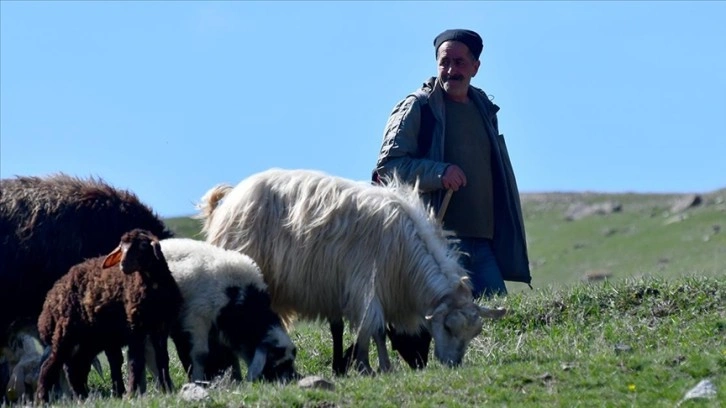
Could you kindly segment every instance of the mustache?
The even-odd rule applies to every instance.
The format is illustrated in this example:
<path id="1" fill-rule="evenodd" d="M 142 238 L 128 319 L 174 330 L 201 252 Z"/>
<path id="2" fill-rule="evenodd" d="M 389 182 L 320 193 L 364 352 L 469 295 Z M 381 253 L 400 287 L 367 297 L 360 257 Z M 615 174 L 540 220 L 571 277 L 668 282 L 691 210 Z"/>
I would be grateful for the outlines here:
<path id="1" fill-rule="evenodd" d="M 444 75 L 443 78 L 444 81 L 452 80 L 456 80 L 460 81 L 464 79 L 463 75 Z"/>

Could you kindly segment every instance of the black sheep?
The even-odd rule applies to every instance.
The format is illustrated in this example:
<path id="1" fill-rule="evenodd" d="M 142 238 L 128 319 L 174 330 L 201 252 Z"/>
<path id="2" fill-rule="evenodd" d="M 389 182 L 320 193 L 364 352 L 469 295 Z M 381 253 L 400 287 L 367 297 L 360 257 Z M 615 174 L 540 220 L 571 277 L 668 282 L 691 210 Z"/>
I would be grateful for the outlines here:
<path id="1" fill-rule="evenodd" d="M 63 174 L 57 174 L 45 177 L 32 177 L 24 176 L 0 180 L 0 346 L 7 344 L 8 329 L 13 322 L 24 319 L 37 320 L 47 292 L 58 278 L 67 272 L 70 267 L 86 259 L 102 255 L 115 246 L 122 234 L 135 228 L 147 229 L 161 240 L 173 236 L 158 217 L 131 192 L 117 189 L 97 178 L 82 179 Z"/>

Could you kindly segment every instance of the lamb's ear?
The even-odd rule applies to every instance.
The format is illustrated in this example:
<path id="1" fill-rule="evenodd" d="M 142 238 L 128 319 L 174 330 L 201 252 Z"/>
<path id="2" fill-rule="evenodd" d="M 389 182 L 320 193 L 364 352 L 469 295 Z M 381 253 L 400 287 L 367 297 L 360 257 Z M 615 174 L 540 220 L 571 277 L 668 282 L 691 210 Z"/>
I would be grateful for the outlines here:
<path id="1" fill-rule="evenodd" d="M 163 259 L 163 254 L 161 250 L 161 247 L 158 241 L 153 241 L 151 245 L 152 245 L 153 251 L 155 256 L 157 260 L 159 260 Z"/>
<path id="2" fill-rule="evenodd" d="M 261 346 L 256 349 L 253 359 L 248 366 L 247 380 L 250 382 L 253 382 L 257 380 L 261 377 L 266 363 L 267 355 L 267 349 L 265 346 Z"/>
<path id="3" fill-rule="evenodd" d="M 112 267 L 116 265 L 121 261 L 122 255 L 122 249 L 120 245 L 118 247 L 108 254 L 104 260 L 102 268 L 104 269 Z"/>

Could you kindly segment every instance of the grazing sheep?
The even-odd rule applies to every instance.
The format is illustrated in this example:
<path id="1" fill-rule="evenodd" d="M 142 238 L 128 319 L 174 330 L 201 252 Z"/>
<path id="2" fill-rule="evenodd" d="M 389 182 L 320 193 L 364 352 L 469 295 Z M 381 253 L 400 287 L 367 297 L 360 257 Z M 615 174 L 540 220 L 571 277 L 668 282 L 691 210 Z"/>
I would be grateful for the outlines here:
<path id="1" fill-rule="evenodd" d="M 0 353 L 0 406 L 1 406 L 10 402 L 6 397 L 6 392 L 9 381 L 10 371 L 10 365 L 7 360 L 5 356 Z"/>
<path id="2" fill-rule="evenodd" d="M 176 346 L 180 360 L 192 381 L 212 379 L 224 362 L 208 361 L 221 355 L 240 356 L 248 366 L 247 380 L 288 381 L 299 377 L 294 368 L 296 349 L 286 331 L 280 318 L 270 307 L 270 298 L 260 270 L 251 258 L 237 252 L 223 249 L 201 241 L 183 238 L 161 240 L 161 247 L 171 271 L 181 290 L 184 300 L 177 324 L 172 327 L 171 336 Z M 233 379 L 241 380 L 240 370 L 234 356 Z M 156 370 L 150 367 L 153 374 Z"/>
<path id="3" fill-rule="evenodd" d="M 32 327 L 23 327 L 16 330 L 13 329 L 7 346 L 2 348 L 2 355 L 8 364 L 8 378 L 2 389 L 6 402 L 12 402 L 21 401 L 28 397 L 32 400 L 32 393 L 35 388 L 37 383 L 37 379 L 34 374 L 40 362 L 41 356 L 40 344 L 32 332 Z"/>
<path id="4" fill-rule="evenodd" d="M 131 192 L 116 189 L 98 179 L 81 179 L 62 174 L 43 177 L 14 177 L 0 180 L 0 346 L 7 344 L 10 322 L 22 319 L 37 321 L 47 292 L 58 278 L 67 273 L 70 267 L 87 259 L 104 254 L 116 245 L 121 234 L 136 228 L 146 229 L 161 239 L 173 236 L 158 217 Z"/>
<path id="5" fill-rule="evenodd" d="M 51 386 L 58 383 L 61 368 L 65 365 L 69 383 L 75 395 L 84 398 L 88 395 L 87 378 L 93 358 L 104 350 L 109 363 L 114 395 L 119 396 L 125 392 L 121 372 L 123 358 L 122 347 L 128 345 L 128 385 L 131 392 L 144 392 L 145 344 L 148 337 L 155 351 L 156 366 L 160 368 L 159 385 L 164 391 L 171 391 L 173 387 L 169 374 L 167 342 L 170 323 L 176 320 L 182 303 L 180 290 L 170 272 L 157 238 L 147 230 L 135 229 L 123 235 L 118 246 L 106 256 L 96 257 L 74 266 L 49 291 L 38 321 L 38 329 L 42 343 L 51 350 L 41 366 L 37 394 L 39 400 L 47 402 Z"/>
<path id="6" fill-rule="evenodd" d="M 9 403 L 32 399 L 38 384 L 38 376 L 41 363 L 47 356 L 42 350 L 37 329 L 37 323 L 31 322 L 12 322 L 8 345 L 2 348 L 2 358 L 6 362 L 8 371 L 7 378 L 0 382 L 0 387 L 4 392 L 5 403 Z M 70 394 L 70 389 L 64 374 L 58 387 L 59 392 L 66 395 Z M 99 375 L 103 375 L 101 364 L 98 359 L 94 358 L 92 365 Z M 0 406 L 3 402 L 0 397 Z"/>
<path id="7" fill-rule="evenodd" d="M 449 246 L 448 233 L 442 229 L 431 210 L 419 199 L 416 188 L 394 180 L 386 186 L 375 186 L 308 170 L 272 169 L 246 178 L 235 187 L 220 185 L 209 190 L 201 200 L 199 218 L 203 219 L 208 243 L 250 255 L 260 267 L 271 292 L 273 308 L 284 318 L 328 319 L 332 329 L 346 318 L 357 331 L 354 358 L 361 372 L 371 372 L 368 358 L 369 342 L 372 337 L 377 347 L 380 371 L 388 371 L 390 367 L 385 341 L 386 323 L 394 324 L 398 331 L 415 334 L 423 327 L 427 328 L 435 340 L 434 352 L 437 359 L 448 365 L 459 365 L 471 339 L 480 333 L 482 326 L 481 316 L 496 317 L 500 312 L 481 308 L 473 302 L 466 272 L 458 263 L 458 253 Z"/>

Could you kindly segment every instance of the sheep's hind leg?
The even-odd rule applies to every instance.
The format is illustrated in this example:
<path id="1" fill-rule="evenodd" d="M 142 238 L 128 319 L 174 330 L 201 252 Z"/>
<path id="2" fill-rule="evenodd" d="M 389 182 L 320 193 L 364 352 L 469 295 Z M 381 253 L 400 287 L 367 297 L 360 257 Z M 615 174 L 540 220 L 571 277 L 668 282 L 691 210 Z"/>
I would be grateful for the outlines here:
<path id="1" fill-rule="evenodd" d="M 343 359 L 346 366 L 350 364 L 352 357 L 355 356 L 359 371 L 364 374 L 371 374 L 373 370 L 370 366 L 368 358 L 368 346 L 365 351 L 360 349 L 358 341 L 346 349 Z M 379 362 L 379 372 L 389 372 L 391 369 L 391 364 L 386 345 L 386 335 L 385 328 L 377 331 L 372 335 L 377 350 Z M 364 361 L 362 361 L 362 356 L 364 353 L 366 357 Z"/>
<path id="2" fill-rule="evenodd" d="M 43 402 L 48 402 L 52 389 L 59 384 L 60 377 L 64 361 L 70 353 L 71 349 L 70 347 L 61 345 L 62 346 L 51 346 L 50 351 L 47 357 L 41 365 L 38 380 L 38 387 L 36 391 L 36 399 Z"/>
<path id="3" fill-rule="evenodd" d="M 385 368 L 390 365 L 385 345 L 385 321 L 382 308 L 378 299 L 374 297 L 367 302 L 364 309 L 360 315 L 362 318 L 359 324 L 354 324 L 357 328 L 357 334 L 354 347 L 354 353 L 357 369 L 362 374 L 371 375 L 375 374 L 370 365 L 369 358 L 369 352 L 371 337 L 373 337 L 378 348 L 379 358 Z M 356 320 L 351 318 L 351 325 Z"/>
<path id="4" fill-rule="evenodd" d="M 113 396 L 118 398 L 122 397 L 125 392 L 125 387 L 123 381 L 122 367 L 123 361 L 123 356 L 121 348 L 115 347 L 104 350 L 109 364 L 109 368 L 112 385 L 112 392 Z"/>

